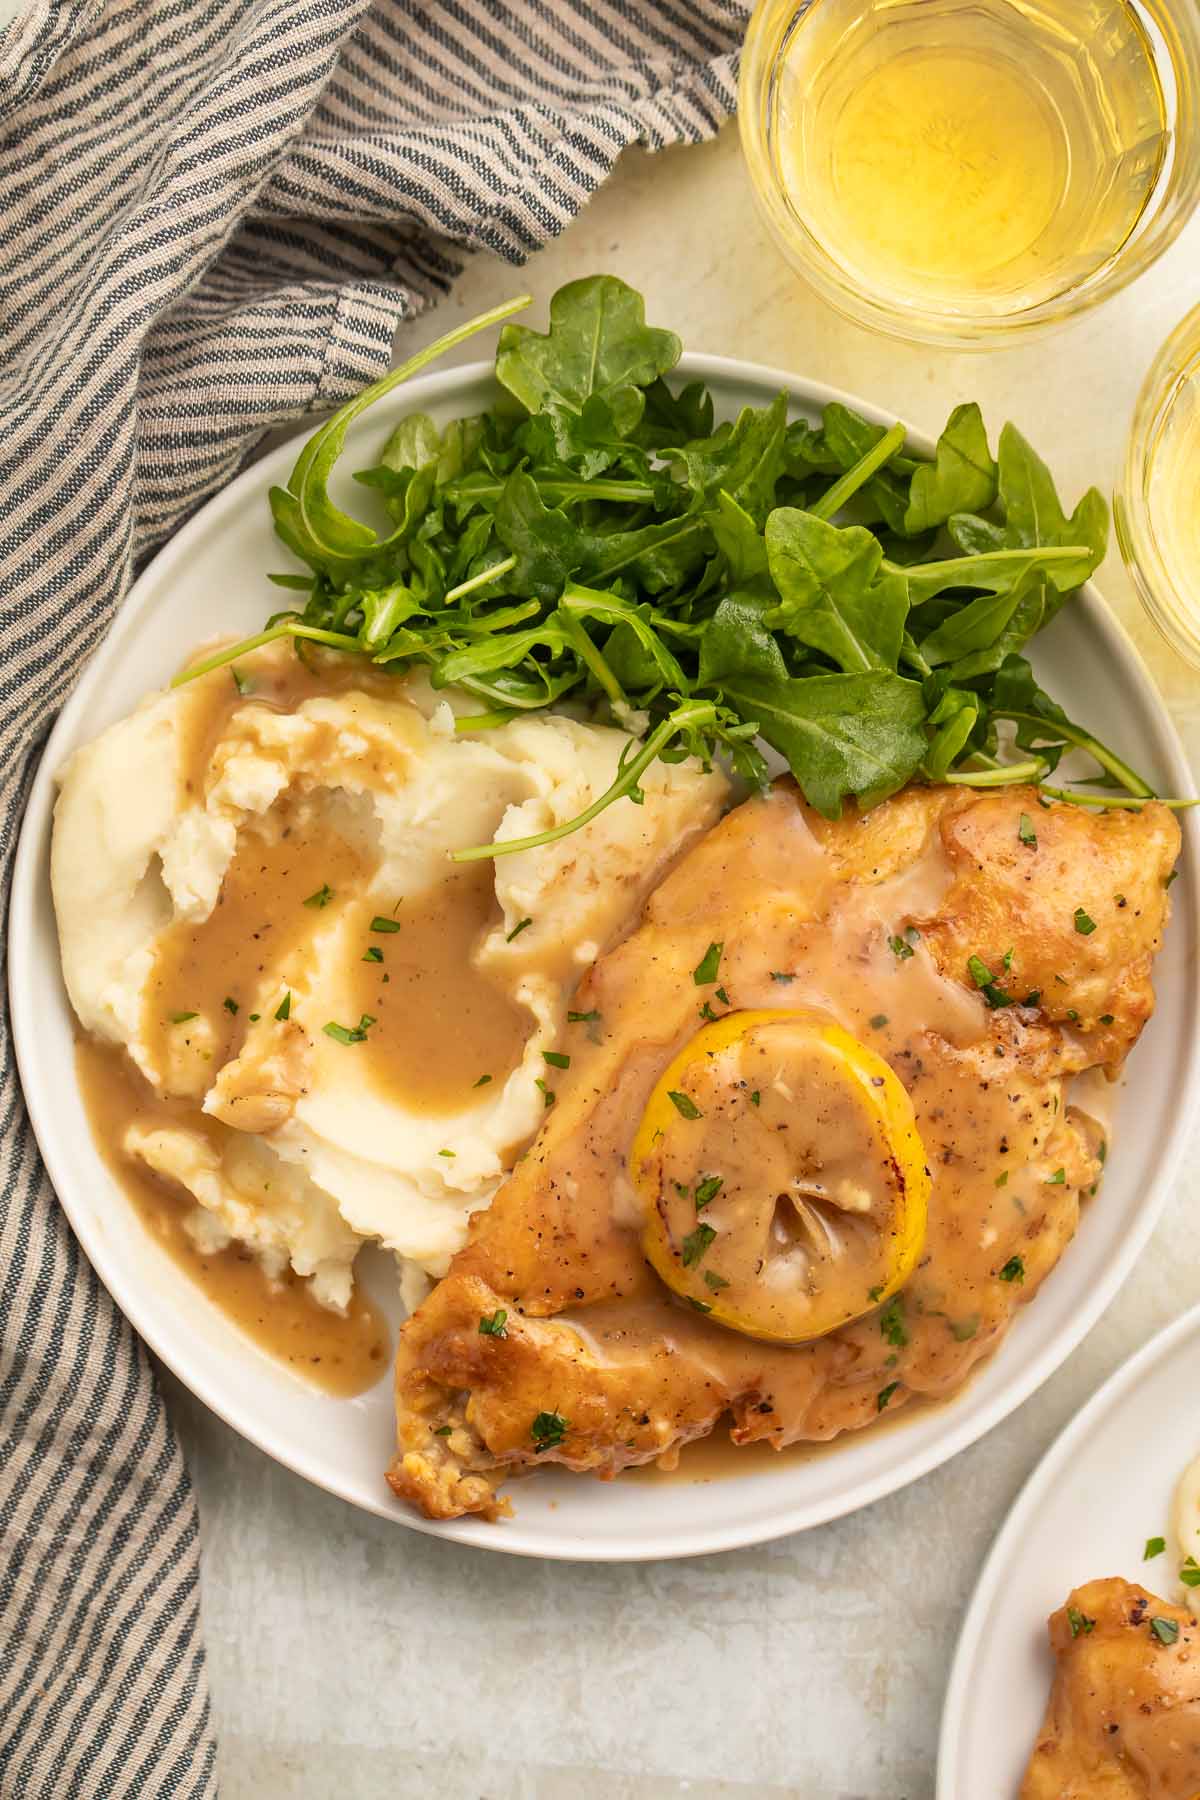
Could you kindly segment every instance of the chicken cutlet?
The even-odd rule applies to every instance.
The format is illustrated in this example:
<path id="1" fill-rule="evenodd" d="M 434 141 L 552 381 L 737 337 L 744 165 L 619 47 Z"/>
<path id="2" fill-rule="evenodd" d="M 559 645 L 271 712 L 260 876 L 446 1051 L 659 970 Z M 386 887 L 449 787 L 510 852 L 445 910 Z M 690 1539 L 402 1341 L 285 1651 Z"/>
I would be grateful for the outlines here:
<path id="1" fill-rule="evenodd" d="M 1106 1148 L 1099 1127 L 1071 1098 L 1071 1079 L 1092 1068 L 1115 1076 L 1153 1009 L 1151 967 L 1169 910 L 1165 885 L 1179 849 L 1179 830 L 1166 807 L 1100 813 L 1041 803 L 1035 790 L 910 787 L 863 815 L 823 820 L 786 779 L 733 811 L 682 858 L 650 898 L 639 926 L 593 965 L 574 1002 L 569 1068 L 546 1068 L 546 1123 L 438 1284 L 401 1330 L 396 1373 L 399 1451 L 387 1477 L 395 1491 L 432 1518 L 507 1511 L 497 1488 L 513 1473 L 548 1461 L 604 1476 L 672 1455 L 725 1420 L 736 1445 L 765 1440 L 778 1448 L 865 1428 L 914 1397 L 952 1394 L 1036 1292 L 1075 1232 L 1081 1198 L 1096 1188 Z M 795 1057 L 816 1057 L 813 1018 L 862 1050 L 843 1067 L 846 1095 L 897 1084 L 920 1143 L 928 1200 L 909 1270 L 914 1195 L 906 1215 L 878 1208 L 901 1157 L 861 1109 L 825 1105 L 792 1077 Z M 679 1124 L 697 1131 L 691 1168 L 671 1168 L 661 1215 L 690 1195 L 696 1230 L 674 1241 L 674 1261 L 655 1250 L 633 1140 L 665 1092 Z M 745 1330 L 711 1316 L 731 1277 L 723 1253 L 746 1241 L 746 1185 L 760 1169 L 771 1210 L 752 1210 L 758 1261 L 734 1258 L 740 1293 L 748 1266 L 784 1311 L 750 1307 Z M 864 1288 L 835 1329 L 823 1329 L 814 1285 L 847 1265 L 863 1273 Z M 805 1042 L 775 1047 L 758 1024 L 720 1057 L 688 1047 L 772 1012 Z M 843 1155 L 856 1130 L 875 1145 L 869 1179 L 854 1180 Z M 833 1181 L 822 1144 L 828 1130 L 837 1142 Z"/>
<path id="2" fill-rule="evenodd" d="M 1046 1715 L 1020 1790 L 1020 1800 L 1193 1800 L 1200 1791 L 1200 1630 L 1190 1612 L 1162 1601 L 1140 1586 L 1116 1577 L 1092 1581 L 1074 1590 L 1048 1623 L 1049 1641 L 1058 1665 Z"/>

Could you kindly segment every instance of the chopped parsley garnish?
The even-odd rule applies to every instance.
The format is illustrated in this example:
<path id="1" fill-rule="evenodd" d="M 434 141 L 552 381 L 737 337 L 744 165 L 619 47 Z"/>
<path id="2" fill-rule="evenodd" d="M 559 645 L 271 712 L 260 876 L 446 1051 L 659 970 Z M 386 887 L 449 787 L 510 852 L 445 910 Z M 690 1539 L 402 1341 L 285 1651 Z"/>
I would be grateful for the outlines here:
<path id="1" fill-rule="evenodd" d="M 433 1435 L 441 1437 L 446 1437 L 450 1435 L 452 1429 L 450 1425 L 444 1425 L 434 1429 Z"/>
<path id="2" fill-rule="evenodd" d="M 877 1395 L 877 1412 L 882 1412 L 887 1406 L 891 1398 L 896 1391 L 900 1384 L 894 1381 L 885 1386 Z"/>
<path id="3" fill-rule="evenodd" d="M 695 1191 L 695 1207 L 698 1212 L 711 1203 L 723 1186 L 723 1177 L 713 1175 L 705 1178 L 697 1184 Z"/>
<path id="4" fill-rule="evenodd" d="M 1179 1578 L 1184 1587 L 1193 1588 L 1200 1586 L 1200 1567 L 1192 1556 L 1188 1556 L 1179 1571 Z"/>
<path id="5" fill-rule="evenodd" d="M 1155 1617 L 1150 1620 L 1149 1627 L 1151 1633 L 1162 1645 L 1167 1646 L 1173 1645 L 1179 1637 L 1180 1628 L 1178 1622 L 1160 1617 Z"/>
<path id="6" fill-rule="evenodd" d="M 1180 872 L 1178 868 L 1174 868 L 1169 874 L 1163 883 L 1164 889 L 1168 889 L 1178 877 Z"/>
<path id="7" fill-rule="evenodd" d="M 1003 1188 L 1008 1184 L 1009 1176 L 1009 1171 L 1005 1170 L 996 1178 L 994 1184 L 996 1188 Z"/>
<path id="8" fill-rule="evenodd" d="M 914 953 L 913 945 L 904 936 L 894 935 L 889 938 L 889 946 L 898 960 L 904 960 L 912 957 Z"/>
<path id="9" fill-rule="evenodd" d="M 525 917 L 519 921 L 507 935 L 505 941 L 509 943 L 513 942 L 522 932 L 533 924 L 533 917 Z"/>
<path id="10" fill-rule="evenodd" d="M 1025 1277 L 1025 1268 L 1023 1260 L 1019 1255 L 1013 1255 L 999 1271 L 999 1279 L 1007 1283 L 1018 1282 L 1023 1282 Z"/>
<path id="11" fill-rule="evenodd" d="M 169 1021 L 173 1024 L 182 1024 L 195 1019 L 200 1015 L 195 1011 L 182 1011 L 169 1014 Z"/>
<path id="12" fill-rule="evenodd" d="M 570 1068 L 571 1056 L 555 1051 L 545 1051 L 542 1059 L 549 1065 L 562 1070 Z"/>
<path id="13" fill-rule="evenodd" d="M 761 1092 L 757 1090 L 751 1092 L 750 1097 L 751 1105 L 760 1106 L 761 1102 Z"/>
<path id="14" fill-rule="evenodd" d="M 1107 1153 L 1107 1141 L 1101 1138 L 1096 1153 L 1099 1161 L 1102 1166 L 1106 1163 Z"/>
<path id="15" fill-rule="evenodd" d="M 695 985 L 711 985 L 717 981 L 723 947 L 723 943 L 711 942 L 703 957 L 692 973 Z"/>
<path id="16" fill-rule="evenodd" d="M 324 1033 L 343 1045 L 347 1045 L 365 1041 L 369 1028 L 377 1022 L 373 1015 L 362 1013 L 358 1026 L 350 1028 L 332 1021 L 325 1024 L 323 1028 Z"/>
<path id="17" fill-rule="evenodd" d="M 1099 1023 L 1105 1026 L 1111 1026 L 1114 1022 L 1114 1015 L 1107 1013 L 1099 1016 Z"/>
<path id="18" fill-rule="evenodd" d="M 880 1314 L 879 1320 L 881 1333 L 886 1342 L 896 1347 L 905 1347 L 909 1341 L 904 1319 L 903 1295 L 896 1294 L 888 1302 Z"/>
<path id="19" fill-rule="evenodd" d="M 673 1090 L 668 1090 L 668 1097 L 682 1117 L 689 1120 L 699 1119 L 702 1115 L 701 1111 L 689 1095 Z"/>
<path id="20" fill-rule="evenodd" d="M 1096 931 L 1096 924 L 1082 907 L 1075 909 L 1074 918 L 1075 929 L 1079 934 L 1087 936 Z"/>
<path id="21" fill-rule="evenodd" d="M 1037 835 L 1030 817 L 1026 813 L 1022 812 L 1019 819 L 1018 836 L 1020 841 L 1029 848 L 1036 849 L 1038 845 Z"/>
<path id="22" fill-rule="evenodd" d="M 887 1026 L 889 1022 L 888 1015 L 880 1013 L 871 1017 L 869 1024 L 872 1029 L 881 1029 Z"/>
<path id="23" fill-rule="evenodd" d="M 795 974 L 779 971 L 771 971 L 770 976 L 771 980 L 777 983 L 784 984 L 791 984 L 796 978 Z"/>
<path id="24" fill-rule="evenodd" d="M 556 1411 L 542 1411 L 535 1416 L 531 1424 L 531 1436 L 537 1454 L 562 1445 L 570 1423 Z"/>
<path id="25" fill-rule="evenodd" d="M 980 1322 L 979 1315 L 973 1315 L 963 1320 L 952 1323 L 950 1327 L 952 1335 L 956 1341 L 961 1342 L 969 1341 L 977 1334 Z"/>
<path id="26" fill-rule="evenodd" d="M 1078 1024 L 1079 1020 L 1079 1014 L 1077 1010 L 1073 1008 L 1068 1008 L 1065 1015 L 1070 1022 Z"/>
<path id="27" fill-rule="evenodd" d="M 1041 997 L 1041 990 L 1033 990 L 1027 994 L 1021 1004 L 1026 1007 L 1035 1007 L 1040 1003 Z"/>
<path id="28" fill-rule="evenodd" d="M 313 909 L 324 909 L 334 897 L 334 891 L 327 883 L 323 883 L 321 887 L 303 901 L 304 906 Z"/>
<path id="29" fill-rule="evenodd" d="M 455 1152 L 444 1147 L 437 1152 L 438 1156 L 443 1158 L 452 1159 L 456 1156 Z"/>
<path id="30" fill-rule="evenodd" d="M 1012 1005 L 1012 998 L 997 985 L 995 976 L 989 967 L 978 955 L 972 954 L 967 961 L 968 971 L 976 986 L 981 992 L 989 1008 L 995 1009 Z M 1004 964 L 1006 971 L 1011 965 L 1011 951 L 1007 956 Z"/>
<path id="31" fill-rule="evenodd" d="M 491 1315 L 485 1315 L 480 1318 L 478 1329 L 480 1335 L 498 1338 L 507 1338 L 506 1328 L 507 1312 L 505 1308 L 499 1308 Z"/>
<path id="32" fill-rule="evenodd" d="M 1067 1618 L 1072 1638 L 1077 1638 L 1080 1634 L 1087 1635 L 1094 1630 L 1096 1622 L 1094 1618 L 1089 1617 L 1073 1606 L 1068 1606 L 1067 1611 Z"/>
<path id="33" fill-rule="evenodd" d="M 704 1314 L 710 1314 L 712 1309 L 710 1305 L 692 1296 L 688 1296 L 688 1302 L 691 1307 L 698 1312 Z"/>
<path id="34" fill-rule="evenodd" d="M 233 1016 L 237 1015 L 239 1011 L 239 1005 L 233 998 L 227 996 L 223 1002 L 223 1008 Z"/>
<path id="35" fill-rule="evenodd" d="M 700 1262 L 717 1234 L 713 1227 L 706 1224 L 700 1224 L 682 1239 L 682 1261 L 685 1268 L 694 1267 Z"/>
<path id="36" fill-rule="evenodd" d="M 493 1078 L 490 1073 L 484 1073 L 477 1079 L 473 1085 L 474 1088 L 478 1089 L 492 1082 Z"/>
<path id="37" fill-rule="evenodd" d="M 732 1004 L 724 986 L 718 986 L 716 990 L 716 999 L 729 1008 Z"/>
<path id="38" fill-rule="evenodd" d="M 274 1016 L 276 1020 L 281 1022 L 286 1021 L 290 1018 L 292 997 L 291 992 L 287 990 L 275 1012 Z"/>
<path id="39" fill-rule="evenodd" d="M 713 1011 L 711 1004 L 706 1000 L 699 1009 L 699 1017 L 708 1024 L 710 1022 L 715 1023 L 721 1016 Z"/>
<path id="40" fill-rule="evenodd" d="M 1060 1167 L 1046 1181 L 1046 1185 L 1061 1185 L 1065 1184 L 1065 1168 Z"/>
<path id="41" fill-rule="evenodd" d="M 391 934 L 398 933 L 401 929 L 400 922 L 392 918 L 377 915 L 372 920 L 369 928 L 371 932 L 379 934 Z"/>
<path id="42" fill-rule="evenodd" d="M 249 1015 L 249 1022 L 260 1022 L 261 1014 L 254 1012 Z"/>
<path id="43" fill-rule="evenodd" d="M 585 1012 L 568 1011 L 567 1016 L 568 1023 L 589 1023 L 601 1021 L 601 1014 L 596 1008 Z"/>
<path id="44" fill-rule="evenodd" d="M 1142 1560 L 1151 1560 L 1164 1552 L 1166 1547 L 1165 1538 L 1161 1536 L 1147 1538 Z"/>
<path id="45" fill-rule="evenodd" d="M 729 1285 L 729 1281 L 715 1271 L 705 1270 L 703 1277 L 706 1286 L 715 1293 L 723 1289 Z"/>
<path id="46" fill-rule="evenodd" d="M 535 1084 L 542 1093 L 544 1106 L 547 1110 L 556 1103 L 556 1093 L 550 1089 L 544 1080 L 536 1077 Z"/>
<path id="47" fill-rule="evenodd" d="M 361 960 L 371 963 L 382 963 L 384 959 L 382 950 L 378 947 L 374 946 L 369 946 L 362 956 Z"/>

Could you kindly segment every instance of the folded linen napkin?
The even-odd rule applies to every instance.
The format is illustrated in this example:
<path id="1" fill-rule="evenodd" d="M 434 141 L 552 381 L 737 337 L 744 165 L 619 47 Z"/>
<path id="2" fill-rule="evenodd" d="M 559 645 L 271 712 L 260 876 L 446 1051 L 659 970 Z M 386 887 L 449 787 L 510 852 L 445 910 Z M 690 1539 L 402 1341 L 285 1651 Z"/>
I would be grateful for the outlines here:
<path id="1" fill-rule="evenodd" d="M 733 66 L 747 10 L 740 0 L 340 0 L 37 0 L 0 31 L 0 870 L 4 891 L 32 770 L 55 712 L 119 605 L 136 565 L 236 469 L 267 428 L 335 404 L 386 369 L 394 327 L 448 291 L 464 248 L 487 248 L 516 263 L 563 228 L 631 142 L 657 146 L 709 135 L 734 105 Z M 186 1469 L 145 1352 L 80 1253 L 42 1169 L 23 1109 L 7 1022 L 0 1017 L 0 1796 L 212 1795 L 216 1785 L 198 1607 L 197 1517 Z"/>

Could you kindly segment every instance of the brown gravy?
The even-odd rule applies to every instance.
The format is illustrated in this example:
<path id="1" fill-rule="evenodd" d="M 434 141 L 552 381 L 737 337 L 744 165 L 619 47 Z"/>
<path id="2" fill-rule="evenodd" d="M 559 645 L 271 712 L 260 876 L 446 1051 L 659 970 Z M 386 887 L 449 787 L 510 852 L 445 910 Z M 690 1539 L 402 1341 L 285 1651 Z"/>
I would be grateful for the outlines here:
<path id="1" fill-rule="evenodd" d="M 195 1104 L 158 1097 L 122 1050 L 100 1045 L 81 1035 L 76 1044 L 77 1077 L 94 1140 L 105 1162 L 151 1236 L 190 1275 L 233 1324 L 260 1347 L 327 1393 L 347 1397 L 373 1386 L 388 1366 L 391 1352 L 387 1323 L 357 1285 L 344 1317 L 316 1303 L 306 1282 L 288 1271 L 280 1280 L 271 1280 L 251 1254 L 235 1244 L 215 1255 L 200 1251 L 183 1225 L 194 1201 L 120 1149 L 130 1124 L 203 1126 L 210 1136 L 219 1137 L 229 1129 L 199 1114 Z"/>
<path id="2" fill-rule="evenodd" d="M 651 1463 L 624 1471 L 621 1480 L 700 1484 L 746 1475 L 778 1472 L 823 1459 L 841 1451 L 850 1440 L 843 1434 L 821 1441 L 799 1441 L 777 1450 L 767 1439 L 740 1446 L 728 1435 L 729 1417 L 724 1418 L 708 1436 L 682 1447 L 674 1467 Z M 973 1369 L 953 1395 L 942 1398 L 913 1395 L 894 1411 L 877 1419 L 871 1426 L 872 1437 L 915 1424 L 918 1419 L 957 1404 L 976 1373 Z"/>
<path id="3" fill-rule="evenodd" d="M 434 893 L 399 901 L 381 915 L 396 930 L 370 930 L 374 909 L 367 909 L 362 920 L 364 952 L 377 952 L 379 959 L 353 961 L 353 1014 L 373 1017 L 365 1072 L 372 1085 L 389 1097 L 427 1114 L 446 1115 L 470 1105 L 476 1088 L 493 1088 L 519 1063 L 531 1028 L 530 1016 L 473 964 L 473 955 L 483 935 L 500 920 L 491 863 L 485 863 L 454 874 Z"/>
<path id="4" fill-rule="evenodd" d="M 370 873 L 365 857 L 332 831 L 310 837 L 284 823 L 278 838 L 243 830 L 211 915 L 199 925 L 185 920 L 170 926 L 159 940 L 153 972 L 146 990 L 143 1030 L 159 1071 L 170 1066 L 171 1039 L 188 1028 L 187 1014 L 199 1014 L 215 1032 L 211 1069 L 213 1073 L 239 1050 L 263 974 L 279 967 L 289 952 L 302 946 L 317 925 L 360 892 Z M 263 1003 L 272 1009 L 285 1000 L 283 983 Z"/>

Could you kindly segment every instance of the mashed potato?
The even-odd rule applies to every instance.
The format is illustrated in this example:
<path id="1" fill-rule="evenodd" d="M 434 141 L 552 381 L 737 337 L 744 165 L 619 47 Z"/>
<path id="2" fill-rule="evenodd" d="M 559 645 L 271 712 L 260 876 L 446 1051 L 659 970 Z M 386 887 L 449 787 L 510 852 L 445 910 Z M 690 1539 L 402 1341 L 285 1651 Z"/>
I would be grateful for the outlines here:
<path id="1" fill-rule="evenodd" d="M 575 983 L 602 946 L 626 928 L 666 861 L 721 811 L 725 779 L 694 764 L 656 765 L 643 777 L 644 805 L 621 801 L 563 841 L 480 865 L 490 919 L 455 948 L 463 887 L 448 852 L 472 844 L 535 834 L 574 816 L 611 783 L 626 734 L 547 714 L 480 731 L 455 725 L 476 706 L 413 680 L 338 691 L 311 678 L 289 692 L 289 663 L 276 648 L 240 665 L 237 688 L 226 670 L 158 695 L 74 755 L 62 772 L 52 851 L 52 878 L 67 989 L 84 1030 L 127 1053 L 146 1081 L 145 1101 L 120 1148 L 193 1198 L 188 1231 L 205 1250 L 245 1243 L 272 1275 L 290 1265 L 329 1307 L 346 1306 L 358 1246 L 373 1239 L 435 1277 L 463 1241 L 470 1212 L 486 1204 L 554 1099 L 548 1076 L 567 1050 L 566 1012 Z M 411 962 L 432 950 L 461 966 L 462 1011 L 434 1016 Z M 435 1094 L 421 1062 L 456 1071 Z M 483 1042 L 505 1063 L 475 1073 Z"/>

